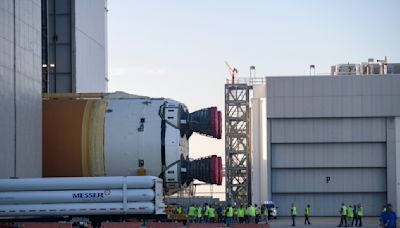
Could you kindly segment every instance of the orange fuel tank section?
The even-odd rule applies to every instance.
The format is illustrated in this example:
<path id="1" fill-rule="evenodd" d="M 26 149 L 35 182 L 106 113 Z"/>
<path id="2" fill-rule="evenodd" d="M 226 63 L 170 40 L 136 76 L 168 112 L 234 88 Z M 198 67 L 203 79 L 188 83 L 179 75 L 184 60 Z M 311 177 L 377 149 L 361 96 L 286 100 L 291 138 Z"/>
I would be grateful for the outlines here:
<path id="1" fill-rule="evenodd" d="M 70 177 L 93 176 L 100 176 L 104 175 L 104 166 L 103 155 L 98 153 L 103 153 L 104 136 L 103 132 L 104 126 L 104 116 L 106 105 L 106 101 L 98 99 L 43 99 L 43 177 Z"/>

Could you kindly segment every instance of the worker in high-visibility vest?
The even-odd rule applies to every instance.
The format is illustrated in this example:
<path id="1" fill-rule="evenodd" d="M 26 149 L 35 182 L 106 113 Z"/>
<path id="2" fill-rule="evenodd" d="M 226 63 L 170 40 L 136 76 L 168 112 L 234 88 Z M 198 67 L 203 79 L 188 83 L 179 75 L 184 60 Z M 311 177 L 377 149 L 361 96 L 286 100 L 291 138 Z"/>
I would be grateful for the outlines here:
<path id="1" fill-rule="evenodd" d="M 201 223 L 202 221 L 202 209 L 201 205 L 198 205 L 197 209 L 196 210 L 196 215 L 197 213 L 196 218 L 196 223 Z"/>
<path id="2" fill-rule="evenodd" d="M 350 227 L 350 224 L 353 219 L 353 209 L 352 205 L 349 205 L 347 208 L 347 218 L 348 224 Z"/>
<path id="3" fill-rule="evenodd" d="M 358 204 L 357 209 L 358 222 L 359 222 L 358 224 L 361 228 L 362 224 L 363 210 L 363 208 L 361 204 Z"/>
<path id="4" fill-rule="evenodd" d="M 295 222 L 297 213 L 297 209 L 294 203 L 291 204 L 291 209 L 290 213 L 292 218 L 292 226 L 295 226 Z"/>
<path id="5" fill-rule="evenodd" d="M 223 208 L 221 204 L 218 204 L 217 206 L 216 213 L 217 211 L 218 221 L 216 222 L 221 223 L 222 221 L 222 214 Z"/>
<path id="6" fill-rule="evenodd" d="M 308 204 L 305 209 L 305 219 L 304 224 L 307 224 L 307 222 L 310 226 L 311 224 L 309 219 L 311 214 L 311 209 L 309 204 Z"/>
<path id="7" fill-rule="evenodd" d="M 208 223 L 208 215 L 209 207 L 208 203 L 205 203 L 204 211 L 203 216 L 204 214 L 203 218 L 204 216 L 204 222 L 207 223 Z"/>
<path id="8" fill-rule="evenodd" d="M 238 209 L 234 204 L 233 209 L 233 221 L 234 223 L 238 223 Z"/>
<path id="9" fill-rule="evenodd" d="M 357 205 L 354 204 L 353 207 L 353 218 L 351 222 L 351 226 L 355 225 L 356 227 L 358 224 L 358 220 L 357 209 Z M 347 222 L 350 223 L 350 221 Z"/>
<path id="10" fill-rule="evenodd" d="M 193 204 L 189 207 L 188 212 L 188 222 L 190 223 L 194 223 L 195 219 L 196 208 Z"/>
<path id="11" fill-rule="evenodd" d="M 239 223 L 243 224 L 244 223 L 244 219 L 245 209 L 244 210 L 243 205 L 240 205 L 238 209 L 238 219 Z"/>
<path id="12" fill-rule="evenodd" d="M 213 206 L 212 205 L 209 207 L 208 214 L 208 220 L 210 223 L 214 223 L 215 221 L 215 210 Z"/>
<path id="13" fill-rule="evenodd" d="M 180 205 L 179 204 L 176 210 L 177 214 L 180 215 L 182 214 L 182 206 Z"/>
<path id="14" fill-rule="evenodd" d="M 244 206 L 244 223 L 249 223 L 249 222 L 248 207 Z"/>
<path id="15" fill-rule="evenodd" d="M 339 212 L 341 216 L 340 225 L 339 223 L 338 227 L 345 226 L 347 227 L 347 208 L 343 202 Z"/>
<path id="16" fill-rule="evenodd" d="M 269 211 L 268 207 L 265 206 L 264 209 L 263 213 L 264 219 L 264 221 L 268 224 Z"/>
<path id="17" fill-rule="evenodd" d="M 229 226 L 232 224 L 233 212 L 233 207 L 232 209 L 231 205 L 228 205 L 226 213 L 226 225 Z"/>
<path id="18" fill-rule="evenodd" d="M 256 213 L 255 208 L 251 203 L 248 208 L 249 223 L 254 224 L 255 224 L 255 219 Z"/>
<path id="19" fill-rule="evenodd" d="M 258 224 L 260 220 L 261 213 L 261 209 L 259 208 L 257 204 L 255 204 L 254 208 L 255 206 L 255 223 Z"/>
<path id="20" fill-rule="evenodd" d="M 222 209 L 222 222 L 226 222 L 226 212 L 227 208 L 225 205 Z"/>

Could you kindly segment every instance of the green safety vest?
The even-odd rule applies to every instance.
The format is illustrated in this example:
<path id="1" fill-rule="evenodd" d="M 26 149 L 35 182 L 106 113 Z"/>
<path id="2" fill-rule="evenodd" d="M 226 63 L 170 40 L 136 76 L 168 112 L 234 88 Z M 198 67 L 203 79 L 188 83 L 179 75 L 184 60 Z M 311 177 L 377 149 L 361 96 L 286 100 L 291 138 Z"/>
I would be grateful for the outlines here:
<path id="1" fill-rule="evenodd" d="M 238 215 L 238 208 L 234 208 L 233 211 L 234 215 Z"/>
<path id="2" fill-rule="evenodd" d="M 205 209 L 204 216 L 208 216 L 209 206 L 206 206 Z"/>
<path id="3" fill-rule="evenodd" d="M 251 216 L 255 216 L 256 215 L 256 211 L 254 206 L 252 206 L 250 207 L 250 211 L 249 215 Z"/>
<path id="4" fill-rule="evenodd" d="M 189 206 L 189 210 L 188 215 L 191 216 L 195 216 L 195 214 L 196 208 L 191 206 L 190 208 Z"/>
<path id="5" fill-rule="evenodd" d="M 256 215 L 260 215 L 260 208 L 256 207 L 258 208 L 255 208 L 255 213 Z"/>
<path id="6" fill-rule="evenodd" d="M 224 208 L 222 210 L 222 216 L 225 216 L 226 214 L 226 210 L 228 209 Z"/>
<path id="7" fill-rule="evenodd" d="M 363 216 L 363 208 L 361 207 L 357 209 L 357 215 L 359 216 Z"/>
<path id="8" fill-rule="evenodd" d="M 310 209 L 311 208 L 307 207 L 305 209 L 305 214 L 306 216 L 310 216 Z"/>
<path id="9" fill-rule="evenodd" d="M 269 211 L 268 208 L 265 208 L 264 211 L 264 215 L 267 216 L 268 216 Z"/>
<path id="10" fill-rule="evenodd" d="M 239 208 L 238 211 L 238 216 L 239 218 L 243 218 L 245 213 L 244 212 L 245 210 L 243 208 Z"/>
<path id="11" fill-rule="evenodd" d="M 182 214 L 182 207 L 178 207 L 177 209 L 177 213 L 180 214 Z"/>
<path id="12" fill-rule="evenodd" d="M 248 215 L 248 208 L 244 208 L 244 215 Z"/>
<path id="13" fill-rule="evenodd" d="M 294 205 L 291 209 L 291 215 L 297 215 L 297 209 Z"/>
<path id="14" fill-rule="evenodd" d="M 340 209 L 342 209 L 341 213 L 343 214 L 341 215 L 347 215 L 347 207 L 346 206 L 342 206 L 342 208 Z"/>
<path id="15" fill-rule="evenodd" d="M 210 218 L 214 218 L 215 216 L 215 209 L 211 207 L 210 206 L 208 213 L 208 217 Z"/>
<path id="16" fill-rule="evenodd" d="M 198 207 L 197 210 L 197 217 L 200 217 L 198 218 L 202 217 L 202 207 Z"/>
<path id="17" fill-rule="evenodd" d="M 226 217 L 233 217 L 233 209 L 234 208 L 231 207 L 227 208 Z"/>
<path id="18" fill-rule="evenodd" d="M 351 218 L 353 217 L 353 208 L 352 207 L 348 207 L 347 210 L 347 216 Z"/>

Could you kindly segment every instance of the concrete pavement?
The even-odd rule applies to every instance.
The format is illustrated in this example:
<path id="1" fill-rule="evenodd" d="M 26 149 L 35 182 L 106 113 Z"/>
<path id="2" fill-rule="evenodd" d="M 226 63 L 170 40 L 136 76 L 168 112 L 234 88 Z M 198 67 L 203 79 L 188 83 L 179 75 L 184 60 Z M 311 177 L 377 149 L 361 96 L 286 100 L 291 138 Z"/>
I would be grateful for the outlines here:
<path id="1" fill-rule="evenodd" d="M 299 216 L 296 220 L 296 227 L 303 227 L 318 228 L 337 227 L 340 221 L 340 217 L 311 217 L 310 219 L 311 225 L 304 225 L 304 217 Z M 269 221 L 269 222 L 271 228 L 280 227 L 291 227 L 292 222 L 290 217 L 280 217 L 280 218 Z M 375 227 L 373 228 L 379 227 L 379 218 L 377 217 L 365 217 L 367 218 L 363 218 L 363 227 L 368 227 L 366 228 Z"/>

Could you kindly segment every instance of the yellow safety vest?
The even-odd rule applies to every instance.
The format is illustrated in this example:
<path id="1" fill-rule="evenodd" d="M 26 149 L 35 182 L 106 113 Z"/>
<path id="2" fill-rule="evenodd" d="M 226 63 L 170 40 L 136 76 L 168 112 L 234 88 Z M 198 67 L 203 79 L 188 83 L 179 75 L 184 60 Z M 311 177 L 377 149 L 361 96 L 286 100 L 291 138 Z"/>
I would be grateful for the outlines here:
<path id="1" fill-rule="evenodd" d="M 227 209 L 226 216 L 227 217 L 233 217 L 233 209 L 234 208 L 230 207 Z"/>
<path id="2" fill-rule="evenodd" d="M 265 208 L 264 211 L 264 215 L 267 216 L 268 216 L 269 212 L 268 208 Z"/>
<path id="3" fill-rule="evenodd" d="M 178 207 L 177 209 L 177 213 L 180 214 L 182 214 L 182 207 Z"/>
<path id="4" fill-rule="evenodd" d="M 363 208 L 361 207 L 357 209 L 357 215 L 359 216 L 363 216 Z"/>
<path id="5" fill-rule="evenodd" d="M 347 215 L 347 207 L 346 206 L 342 206 L 342 215 Z"/>
<path id="6" fill-rule="evenodd" d="M 191 206 L 190 208 L 189 206 L 189 210 L 188 215 L 191 216 L 195 216 L 195 212 L 196 208 Z"/>
<path id="7" fill-rule="evenodd" d="M 205 209 L 204 216 L 208 216 L 208 214 L 209 206 L 206 206 Z"/>
<path id="8" fill-rule="evenodd" d="M 291 210 L 291 215 L 297 215 L 297 208 L 296 207 L 292 207 Z"/>
<path id="9" fill-rule="evenodd" d="M 244 216 L 244 212 L 245 210 L 243 208 L 239 208 L 238 211 L 238 216 L 239 218 L 243 218 Z"/>
<path id="10" fill-rule="evenodd" d="M 348 207 L 347 210 L 347 217 L 348 217 L 352 218 L 353 216 L 353 208 L 352 207 Z"/>
<path id="11" fill-rule="evenodd" d="M 307 207 L 305 209 L 305 215 L 310 216 L 310 209 L 311 208 Z"/>
<path id="12" fill-rule="evenodd" d="M 256 215 L 256 211 L 254 206 L 252 206 L 250 207 L 250 211 L 249 215 L 251 216 L 255 216 Z"/>
<path id="13" fill-rule="evenodd" d="M 210 218 L 214 218 L 215 216 L 215 209 L 211 207 L 210 206 L 208 213 L 208 217 Z"/>
<path id="14" fill-rule="evenodd" d="M 197 217 L 200 217 L 198 218 L 202 217 L 202 209 L 203 208 L 199 207 L 197 209 Z"/>

